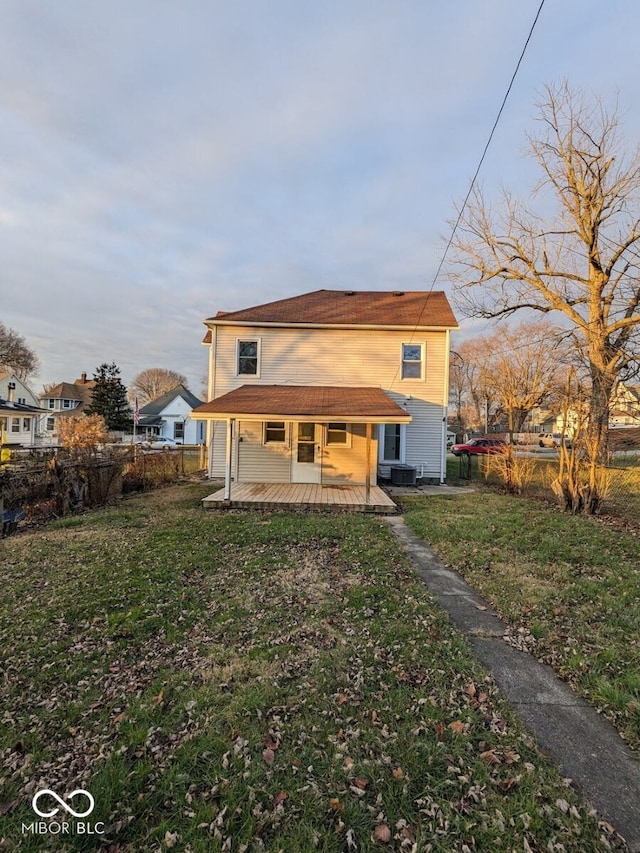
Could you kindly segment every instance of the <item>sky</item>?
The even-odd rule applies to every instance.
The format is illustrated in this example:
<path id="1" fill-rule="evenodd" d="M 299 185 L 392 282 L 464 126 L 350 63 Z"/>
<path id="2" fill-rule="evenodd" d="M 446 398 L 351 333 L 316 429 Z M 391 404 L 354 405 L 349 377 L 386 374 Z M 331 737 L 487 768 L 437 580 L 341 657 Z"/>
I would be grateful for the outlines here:
<path id="1" fill-rule="evenodd" d="M 322 288 L 368 290 L 450 290 L 445 268 L 436 276 L 459 204 L 466 195 L 541 0 L 321 0 L 115 0 L 93 4 L 83 0 L 0 0 L 0 320 L 23 336 L 42 362 L 32 388 L 92 374 L 102 362 L 116 362 L 126 385 L 143 368 L 162 367 L 184 373 L 198 395 L 206 369 L 203 320 L 221 310 L 234 310 Z M 640 75 L 638 69 L 640 2 L 633 0 L 546 0 L 480 173 L 480 182 L 489 198 L 503 186 L 526 198 L 539 175 L 526 149 L 526 133 L 536 131 L 536 108 L 544 86 L 566 80 L 619 109 L 630 148 L 640 139 Z M 476 327 L 457 310 L 464 335 Z"/>

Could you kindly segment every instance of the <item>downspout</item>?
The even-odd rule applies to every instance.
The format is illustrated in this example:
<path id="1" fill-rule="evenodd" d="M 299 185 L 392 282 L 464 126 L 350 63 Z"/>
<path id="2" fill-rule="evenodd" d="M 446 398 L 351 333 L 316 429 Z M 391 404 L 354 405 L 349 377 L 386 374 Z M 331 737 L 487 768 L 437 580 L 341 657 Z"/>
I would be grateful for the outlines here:
<path id="1" fill-rule="evenodd" d="M 448 402 L 450 374 L 450 331 L 447 329 L 445 333 L 445 361 L 442 414 L 441 453 L 441 463 L 440 482 L 442 486 L 446 483 L 446 440 L 448 416 Z"/>
<path id="2" fill-rule="evenodd" d="M 225 474 L 224 499 L 226 501 L 230 501 L 231 483 L 233 437 L 235 423 L 235 419 L 229 417 L 226 422 L 226 451 Z"/>
<path id="3" fill-rule="evenodd" d="M 211 329 L 211 341 L 209 351 L 208 399 L 208 402 L 215 398 L 215 389 L 216 385 L 215 378 L 216 353 L 217 341 L 217 325 Z M 214 439 L 215 421 L 211 419 L 207 423 L 208 468 L 208 474 L 209 478 L 213 478 L 213 447 Z"/>

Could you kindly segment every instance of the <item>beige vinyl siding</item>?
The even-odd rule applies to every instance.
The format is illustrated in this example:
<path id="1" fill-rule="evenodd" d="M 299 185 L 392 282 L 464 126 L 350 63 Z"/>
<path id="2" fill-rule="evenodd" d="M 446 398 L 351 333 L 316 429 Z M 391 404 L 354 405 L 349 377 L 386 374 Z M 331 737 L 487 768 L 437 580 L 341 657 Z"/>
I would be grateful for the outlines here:
<path id="1" fill-rule="evenodd" d="M 325 444 L 323 448 L 322 463 L 322 484 L 364 484 L 366 480 L 366 427 L 363 423 L 348 426 L 351 440 L 350 446 L 330 445 Z M 371 441 L 371 468 L 370 475 L 375 483 L 376 463 L 378 450 L 376 440 Z"/>
<path id="2" fill-rule="evenodd" d="M 438 478 L 440 474 L 442 443 L 442 424 L 447 396 L 446 375 L 448 337 L 446 331 L 398 331 L 347 329 L 307 329 L 218 326 L 215 331 L 215 374 L 210 384 L 216 398 L 244 384 L 328 385 L 380 387 L 413 416 L 413 423 L 406 426 L 406 463 L 416 466 L 419 476 Z M 355 443 L 353 449 L 359 452 L 352 457 L 324 457 L 336 473 L 323 472 L 323 482 L 351 482 L 351 471 L 364 482 L 364 448 Z M 236 375 L 236 340 L 260 340 L 259 376 Z M 426 361 L 423 379 L 401 379 L 402 343 L 423 344 Z M 257 466 L 252 476 L 263 478 L 262 464 L 266 462 L 265 477 L 280 476 L 282 461 L 279 457 L 265 457 L 252 442 L 247 452 Z M 213 442 L 211 475 L 224 475 L 225 433 L 224 424 L 217 424 Z M 354 468 L 352 458 L 361 457 L 359 466 Z M 336 453 L 347 454 L 347 448 L 336 448 Z M 377 444 L 372 450 L 373 459 L 377 460 Z"/>
<path id="3" fill-rule="evenodd" d="M 238 456 L 238 482 L 251 482 L 257 479 L 261 482 L 290 482 L 290 425 L 286 425 L 286 439 L 284 443 L 263 443 L 263 424 L 255 422 L 241 422 L 239 431 Z M 255 475 L 259 471 L 259 478 Z"/>
<path id="4" fill-rule="evenodd" d="M 431 402 L 442 404 L 446 334 L 442 332 L 404 332 L 373 330 L 340 330 L 232 327 L 217 327 L 215 394 L 216 398 L 243 384 L 282 384 L 360 386 L 374 386 L 404 394 L 413 394 Z M 236 375 L 236 343 L 238 339 L 244 340 L 261 339 L 260 377 Z M 424 379 L 401 379 L 402 343 L 426 343 L 426 374 Z"/>

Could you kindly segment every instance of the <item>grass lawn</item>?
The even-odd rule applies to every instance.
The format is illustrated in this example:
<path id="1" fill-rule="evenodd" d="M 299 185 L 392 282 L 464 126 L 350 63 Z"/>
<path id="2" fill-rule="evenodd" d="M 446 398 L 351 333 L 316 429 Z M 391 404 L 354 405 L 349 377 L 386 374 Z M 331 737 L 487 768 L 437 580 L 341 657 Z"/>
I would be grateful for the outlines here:
<path id="1" fill-rule="evenodd" d="M 640 548 L 637 534 L 612 529 L 595 520 L 572 516 L 534 500 L 506 496 L 476 485 L 476 492 L 450 498 L 406 499 L 406 523 L 432 546 L 446 563 L 456 568 L 511 623 L 513 642 L 528 649 L 552 666 L 595 706 L 608 716 L 631 746 L 640 749 Z"/>
<path id="2" fill-rule="evenodd" d="M 118 507 L 67 519 L 2 542 L 0 729 L 0 849 L 28 851 L 283 851 L 289 853 L 312 851 L 533 851 L 606 851 L 614 841 L 533 746 L 459 636 L 409 568 L 384 521 L 364 516 L 276 513 L 205 513 L 198 504 L 209 488 L 198 483 L 129 498 Z M 96 806 L 88 821 L 105 829 L 99 836 L 23 833 L 34 820 L 31 797 L 45 787 L 65 796 L 78 787 L 90 791 Z M 479 505 L 439 502 L 438 542 L 442 545 L 452 518 L 472 520 Z M 424 507 L 412 506 L 412 524 L 426 531 Z M 581 571 L 597 572 L 587 546 Z M 52 819 L 79 826 L 62 811 Z M 50 811 L 57 803 L 45 797 L 39 807 Z"/>

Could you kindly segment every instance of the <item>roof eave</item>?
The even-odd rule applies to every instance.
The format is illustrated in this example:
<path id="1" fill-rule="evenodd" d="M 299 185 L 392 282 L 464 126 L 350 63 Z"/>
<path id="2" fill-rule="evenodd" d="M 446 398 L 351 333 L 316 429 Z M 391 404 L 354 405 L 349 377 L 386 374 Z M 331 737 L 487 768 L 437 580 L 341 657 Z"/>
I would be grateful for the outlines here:
<path id="1" fill-rule="evenodd" d="M 410 414 L 397 414 L 357 416 L 343 412 L 339 412 L 328 414 L 324 413 L 294 414 L 280 412 L 268 413 L 225 412 L 201 413 L 195 410 L 191 413 L 197 420 L 212 420 L 225 421 L 233 419 L 243 421 L 259 422 L 274 421 L 323 423 L 343 422 L 354 424 L 368 424 L 411 423 L 412 419 Z"/>
<path id="2" fill-rule="evenodd" d="M 211 318 L 204 321 L 208 328 L 215 326 L 259 327 L 280 328 L 308 328 L 350 330 L 356 329 L 360 330 L 413 331 L 455 331 L 460 329 L 459 324 L 443 324 L 437 325 L 433 324 L 419 325 L 408 324 L 400 325 L 395 324 L 318 323 L 290 322 L 275 321 L 228 320 L 216 318 Z"/>

